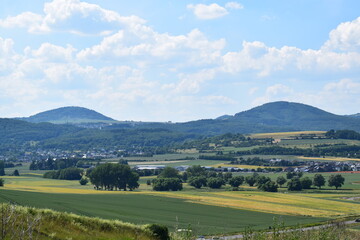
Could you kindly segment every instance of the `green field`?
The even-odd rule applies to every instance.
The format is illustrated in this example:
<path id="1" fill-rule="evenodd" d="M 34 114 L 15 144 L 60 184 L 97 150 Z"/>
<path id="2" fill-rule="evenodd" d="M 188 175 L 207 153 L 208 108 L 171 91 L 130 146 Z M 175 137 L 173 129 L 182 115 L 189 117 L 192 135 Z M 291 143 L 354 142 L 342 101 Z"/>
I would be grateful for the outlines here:
<path id="1" fill-rule="evenodd" d="M 52 194 L 5 190 L 0 190 L 0 201 L 41 208 L 49 208 L 60 211 L 72 212 L 77 214 L 94 217 L 99 217 L 109 219 L 119 219 L 123 221 L 140 224 L 151 223 L 159 223 L 164 224 L 172 229 L 177 228 L 186 228 L 191 227 L 193 231 L 199 234 L 208 234 L 237 232 L 242 231 L 247 227 L 251 227 L 254 229 L 261 229 L 268 228 L 273 222 L 275 217 L 282 221 L 287 225 L 294 225 L 322 221 L 327 219 L 298 216 L 289 216 L 250 211 L 191 203 L 181 199 L 153 196 L 138 194 L 105 195 L 99 194 L 88 195 L 74 194 Z"/>

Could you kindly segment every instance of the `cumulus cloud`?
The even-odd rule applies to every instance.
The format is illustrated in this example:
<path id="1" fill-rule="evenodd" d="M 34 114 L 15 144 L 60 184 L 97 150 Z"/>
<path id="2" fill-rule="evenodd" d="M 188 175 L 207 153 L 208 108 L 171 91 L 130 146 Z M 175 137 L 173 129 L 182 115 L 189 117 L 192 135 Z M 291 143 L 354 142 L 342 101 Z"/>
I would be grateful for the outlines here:
<path id="1" fill-rule="evenodd" d="M 352 51 L 355 52 L 359 52 L 360 50 L 360 17 L 358 17 L 358 18 L 352 21 L 342 23 L 335 29 L 330 32 L 329 36 L 329 40 L 325 43 L 323 48 L 327 50 L 334 51 L 348 52 Z"/>
<path id="2" fill-rule="evenodd" d="M 223 71 L 231 73 L 237 73 L 247 71 L 255 71 L 258 77 L 264 77 L 277 72 L 293 74 L 308 72 L 321 73 L 353 71 L 358 72 L 360 65 L 360 53 L 356 52 L 351 52 L 339 53 L 323 49 L 317 50 L 304 50 L 294 47 L 285 46 L 281 48 L 269 47 L 261 42 L 248 42 L 244 41 L 242 50 L 235 52 L 228 52 L 223 57 Z"/>
<path id="3" fill-rule="evenodd" d="M 228 14 L 229 12 L 223 7 L 215 3 L 213 3 L 209 5 L 201 4 L 191 4 L 187 5 L 187 8 L 193 11 L 194 15 L 198 18 L 204 20 L 206 20 L 220 18 Z"/>
<path id="4" fill-rule="evenodd" d="M 225 8 L 232 9 L 243 9 L 244 7 L 243 5 L 237 2 L 229 2 L 225 4 Z"/>
<path id="5" fill-rule="evenodd" d="M 159 63 L 155 59 L 163 61 L 163 64 L 174 64 L 171 59 L 176 58 L 176 64 L 186 64 L 190 63 L 195 65 L 212 63 L 220 60 L 222 50 L 225 46 L 225 39 L 213 41 L 208 40 L 205 35 L 196 29 L 190 32 L 186 35 L 173 36 L 166 33 L 164 34 L 158 33 L 147 27 L 139 27 L 122 30 L 113 35 L 104 38 L 100 44 L 85 49 L 79 52 L 77 56 L 81 59 L 85 60 L 89 60 L 101 58 L 109 60 L 114 59 L 119 59 L 127 57 L 134 58 L 137 60 L 141 57 L 140 63 L 151 57 L 151 61 L 147 61 L 152 64 Z"/>
<path id="6" fill-rule="evenodd" d="M 115 12 L 101 8 L 99 5 L 82 2 L 79 0 L 55 0 L 44 5 L 43 14 L 36 14 L 29 12 L 22 13 L 16 16 L 13 16 L 0 20 L 0 27 L 13 28 L 18 27 L 27 28 L 29 32 L 36 32 L 40 33 L 44 32 L 59 31 L 69 32 L 77 34 L 105 35 L 109 34 L 125 25 L 145 23 L 144 20 L 136 16 L 130 16 L 124 17 Z"/>
<path id="7" fill-rule="evenodd" d="M 217 4 L 218 3 L 213 3 L 208 5 L 204 4 L 189 4 L 188 3 L 187 8 L 192 11 L 195 16 L 199 19 L 204 20 L 208 20 L 220 18 L 225 16 L 229 14 L 228 10 L 235 9 L 243 9 L 244 7 L 240 3 L 236 2 L 227 2 L 224 7 Z"/>

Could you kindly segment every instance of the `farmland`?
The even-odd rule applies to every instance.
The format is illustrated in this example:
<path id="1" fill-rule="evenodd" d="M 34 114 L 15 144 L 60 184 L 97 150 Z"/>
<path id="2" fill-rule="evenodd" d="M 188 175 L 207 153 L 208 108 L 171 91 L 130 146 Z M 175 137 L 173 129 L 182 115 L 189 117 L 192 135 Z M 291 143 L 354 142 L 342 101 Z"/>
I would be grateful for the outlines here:
<path id="1" fill-rule="evenodd" d="M 341 173 L 346 179 L 344 185 L 338 190 L 325 186 L 320 190 L 315 187 L 298 192 L 289 192 L 285 186 L 275 193 L 259 191 L 256 187 L 251 187 L 244 183 L 235 191 L 228 185 L 218 189 L 203 188 L 198 190 L 184 182 L 182 191 L 172 192 L 161 192 L 153 191 L 151 186 L 146 183 L 157 176 L 140 177 L 140 187 L 134 191 L 96 191 L 91 184 L 83 186 L 77 181 L 59 180 L 42 178 L 43 170 L 29 170 L 29 164 L 25 163 L 17 168 L 20 172 L 20 176 L 9 176 L 15 168 L 6 168 L 5 185 L 0 191 L 0 201 L 41 208 L 48 208 L 60 211 L 70 212 L 91 217 L 95 216 L 107 219 L 116 219 L 137 224 L 143 224 L 155 222 L 166 225 L 172 230 L 179 228 L 191 228 L 195 234 L 223 234 L 244 231 L 248 226 L 255 230 L 262 229 L 267 229 L 275 219 L 279 219 L 287 226 L 295 226 L 299 224 L 312 224 L 340 218 L 354 218 L 360 215 L 360 202 L 356 200 L 360 195 L 360 178 L 358 173 Z M 125 160 L 132 166 L 141 164 L 170 166 L 197 165 L 215 167 L 237 167 L 251 170 L 247 172 L 235 172 L 234 176 L 248 176 L 252 174 L 251 169 L 263 168 L 263 166 L 230 164 L 230 161 L 216 160 L 216 154 L 221 150 L 225 155 L 237 151 L 253 149 L 259 146 L 240 147 L 209 143 L 214 148 L 203 152 L 195 149 L 183 150 L 162 155 L 127 157 L 115 159 L 105 159 L 101 162 L 111 162 L 115 163 L 121 160 Z M 349 161 L 358 162 L 358 158 L 335 157 L 331 156 L 321 157 L 307 157 L 295 155 L 246 155 L 242 157 L 281 158 L 293 161 L 345 162 Z M 332 139 L 290 139 L 286 147 L 308 148 L 317 144 L 346 144 L 359 144 L 356 140 L 347 141 Z M 285 176 L 285 172 L 266 172 L 261 174 L 273 180 L 280 176 Z M 279 133 L 271 136 L 290 138 L 295 133 Z M 215 160 L 199 159 L 199 155 L 208 156 L 214 156 Z M 306 177 L 313 178 L 316 173 L 305 173 Z M 333 173 L 322 173 L 326 179 Z M 269 135 L 263 134 L 256 137 L 269 137 Z"/>

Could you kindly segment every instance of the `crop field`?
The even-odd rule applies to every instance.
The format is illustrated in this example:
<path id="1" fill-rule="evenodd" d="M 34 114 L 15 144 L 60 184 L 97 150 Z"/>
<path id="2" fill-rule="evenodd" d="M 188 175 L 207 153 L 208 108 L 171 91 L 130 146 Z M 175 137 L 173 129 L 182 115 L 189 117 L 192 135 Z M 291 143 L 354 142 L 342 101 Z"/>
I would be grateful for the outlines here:
<path id="1" fill-rule="evenodd" d="M 246 227 L 250 227 L 254 229 L 262 229 L 267 228 L 272 225 L 275 217 L 287 225 L 293 225 L 311 223 L 326 220 L 326 218 L 316 218 L 305 216 L 296 216 L 272 214 L 268 213 L 215 206 L 194 203 L 184 199 L 161 196 L 155 196 L 140 194 L 110 194 L 106 195 L 100 194 L 85 195 L 77 194 L 58 194 L 1 190 L 0 193 L 0 201 L 10 201 L 22 205 L 32 206 L 40 208 L 49 208 L 60 211 L 72 212 L 80 215 L 101 217 L 108 219 L 119 219 L 123 221 L 140 224 L 150 223 L 154 222 L 167 225 L 170 229 L 190 227 L 197 234 L 208 234 L 236 232 L 243 231 Z"/>
<path id="2" fill-rule="evenodd" d="M 263 133 L 251 134 L 250 137 L 255 138 L 272 138 L 277 139 L 288 138 L 301 135 L 302 134 L 314 134 L 320 136 L 322 136 L 327 132 L 323 131 L 298 131 L 296 132 L 287 132 L 269 133 Z"/>

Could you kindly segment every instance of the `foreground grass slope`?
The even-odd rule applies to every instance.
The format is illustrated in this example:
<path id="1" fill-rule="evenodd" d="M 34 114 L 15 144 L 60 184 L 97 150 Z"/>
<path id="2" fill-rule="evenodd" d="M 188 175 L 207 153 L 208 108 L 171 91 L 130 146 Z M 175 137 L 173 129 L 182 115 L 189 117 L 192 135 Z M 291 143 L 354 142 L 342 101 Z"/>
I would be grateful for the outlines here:
<path id="1" fill-rule="evenodd" d="M 83 240 L 92 239 L 107 239 L 130 240 L 134 239 L 153 240 L 160 239 L 146 225 L 138 226 L 133 224 L 125 223 L 115 220 L 106 220 L 75 215 L 76 214 L 63 213 L 47 209 L 38 209 L 5 204 L 1 204 L 0 211 L 0 217 L 1 225 L 0 238 L 3 239 L 64 239 Z"/>

